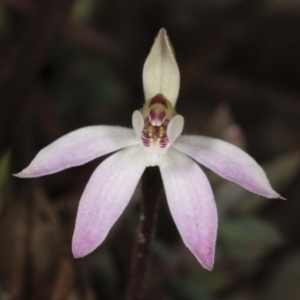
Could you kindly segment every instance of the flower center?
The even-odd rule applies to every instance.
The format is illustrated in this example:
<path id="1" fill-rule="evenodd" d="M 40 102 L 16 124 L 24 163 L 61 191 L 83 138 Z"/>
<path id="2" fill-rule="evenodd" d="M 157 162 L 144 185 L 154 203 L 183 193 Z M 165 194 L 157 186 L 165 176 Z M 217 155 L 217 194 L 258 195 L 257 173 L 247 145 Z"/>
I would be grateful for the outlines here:
<path id="1" fill-rule="evenodd" d="M 169 101 L 161 94 L 157 94 L 157 95 L 147 101 L 141 111 L 144 118 L 144 126 L 141 134 L 142 144 L 146 147 L 165 148 L 169 143 L 169 139 L 167 135 L 167 128 L 170 121 L 173 117 L 177 114 Z"/>
<path id="2" fill-rule="evenodd" d="M 149 117 L 146 117 L 144 121 L 144 127 L 142 131 L 141 137 L 143 145 L 147 147 L 153 147 L 157 146 L 161 148 L 165 148 L 169 141 L 169 140 L 166 134 L 166 131 L 169 120 L 165 119 L 165 121 L 160 125 L 162 126 L 152 126 L 152 124 Z"/>

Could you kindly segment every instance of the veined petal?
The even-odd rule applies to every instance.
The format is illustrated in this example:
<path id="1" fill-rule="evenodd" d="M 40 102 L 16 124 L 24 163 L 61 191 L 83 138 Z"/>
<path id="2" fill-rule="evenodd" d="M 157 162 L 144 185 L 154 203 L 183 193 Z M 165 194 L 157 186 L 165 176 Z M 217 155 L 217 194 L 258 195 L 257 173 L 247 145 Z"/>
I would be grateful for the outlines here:
<path id="1" fill-rule="evenodd" d="M 173 49 L 166 31 L 163 27 L 159 32 L 156 38 L 149 54 L 144 65 L 143 72 L 143 84 L 145 97 L 145 101 L 149 100 L 159 93 L 163 94 L 172 104 L 174 108 L 175 106 L 179 91 L 180 80 L 180 76 L 178 66 L 175 57 Z"/>
<path id="2" fill-rule="evenodd" d="M 74 257 L 78 258 L 87 255 L 102 243 L 111 228 L 126 207 L 145 168 L 144 157 L 140 146 L 135 146 L 120 151 L 107 158 L 94 172 L 85 189 L 79 204 L 72 244 L 72 249 Z"/>
<path id="3" fill-rule="evenodd" d="M 187 156 L 171 148 L 170 148 L 163 158 L 160 168 L 167 198 L 171 214 L 185 244 L 195 256 L 202 266 L 208 270 L 212 270 L 214 262 L 214 257 L 217 229 L 217 224 L 218 220 L 216 207 L 213 194 L 208 180 L 203 172 L 195 162 Z"/>
<path id="4" fill-rule="evenodd" d="M 234 182 L 242 186 L 248 190 L 259 195 L 269 198 L 282 198 L 279 194 L 274 191 L 270 185 L 265 173 L 255 160 L 242 150 L 233 145 L 218 139 L 200 136 L 180 136 L 173 145 L 174 148 L 186 154 L 224 178 Z"/>
<path id="5" fill-rule="evenodd" d="M 71 132 L 60 138 L 41 150 L 32 161 L 29 166 L 14 176 L 21 177 L 36 177 L 51 174 L 74 166 L 78 166 L 111 152 L 127 147 L 135 145 L 139 143 L 132 129 L 114 126 L 89 126 Z"/>

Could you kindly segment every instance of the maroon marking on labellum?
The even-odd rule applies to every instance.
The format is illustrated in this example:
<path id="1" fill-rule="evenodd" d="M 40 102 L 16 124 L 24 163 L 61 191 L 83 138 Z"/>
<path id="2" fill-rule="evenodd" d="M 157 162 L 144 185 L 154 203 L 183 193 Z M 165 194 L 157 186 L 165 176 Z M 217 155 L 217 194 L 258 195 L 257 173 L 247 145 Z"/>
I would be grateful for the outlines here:
<path id="1" fill-rule="evenodd" d="M 165 148 L 168 144 L 169 143 L 169 139 L 166 134 L 169 121 L 168 119 L 165 119 L 161 126 L 152 126 L 148 116 L 144 120 L 144 127 L 141 134 L 141 139 L 144 146 L 149 147 L 150 145 L 150 138 L 154 144 L 158 142 L 158 146 L 161 148 Z M 152 127 L 151 132 L 151 134 L 149 130 L 150 125 Z M 160 130 L 160 128 L 164 128 L 162 132 Z M 161 135 L 160 132 L 162 133 Z"/>
<path id="2" fill-rule="evenodd" d="M 153 105 L 158 103 L 161 104 L 167 108 L 167 103 L 165 98 L 162 94 L 158 94 L 152 98 L 150 102 L 150 106 L 149 104 L 150 107 Z"/>
<path id="3" fill-rule="evenodd" d="M 162 124 L 166 117 L 166 115 L 165 111 L 160 111 L 158 112 L 152 109 L 151 111 L 150 109 L 149 115 L 149 119 L 151 123 L 154 121 L 158 121 Z"/>

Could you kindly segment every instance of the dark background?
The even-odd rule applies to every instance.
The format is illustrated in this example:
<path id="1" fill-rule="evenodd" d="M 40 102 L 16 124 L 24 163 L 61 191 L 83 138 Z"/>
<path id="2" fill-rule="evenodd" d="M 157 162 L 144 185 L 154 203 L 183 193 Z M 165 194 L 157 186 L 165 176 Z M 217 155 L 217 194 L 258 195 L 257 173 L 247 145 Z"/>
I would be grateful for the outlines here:
<path id="1" fill-rule="evenodd" d="M 263 199 L 206 171 L 212 183 L 220 218 L 215 266 L 212 272 L 205 271 L 184 246 L 170 215 L 163 194 L 160 204 L 156 238 L 154 243 L 147 299 L 167 300 L 171 299 L 236 300 L 296 300 L 300 298 L 300 158 L 299 154 L 300 102 L 300 1 L 290 0 L 165 0 L 142 1 L 56 0 L 1 0 L 0 5 L 0 229 L 0 299 L 56 300 L 99 299 L 122 299 L 129 281 L 130 258 L 135 239 L 141 193 L 139 185 L 129 206 L 101 246 L 85 259 L 73 260 L 70 245 L 80 195 L 92 172 L 103 158 L 98 159 L 86 165 L 39 179 L 18 179 L 11 176 L 26 166 L 40 149 L 67 132 L 88 125 L 107 124 L 131 127 L 131 113 L 143 105 L 142 67 L 157 32 L 162 26 L 167 29 L 175 50 L 181 74 L 181 88 L 176 110 L 186 118 L 184 133 L 203 134 L 221 138 L 242 147 L 264 167 L 275 190 L 289 201 Z"/>

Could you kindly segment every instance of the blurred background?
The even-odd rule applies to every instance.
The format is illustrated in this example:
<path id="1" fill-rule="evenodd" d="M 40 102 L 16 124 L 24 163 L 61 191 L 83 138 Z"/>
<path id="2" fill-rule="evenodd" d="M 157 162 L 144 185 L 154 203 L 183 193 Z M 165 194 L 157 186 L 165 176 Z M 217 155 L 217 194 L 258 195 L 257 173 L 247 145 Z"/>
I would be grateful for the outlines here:
<path id="1" fill-rule="evenodd" d="M 226 140 L 244 149 L 260 163 L 266 171 L 274 189 L 289 200 L 271 200 L 256 196 L 206 170 L 213 187 L 220 217 L 215 266 L 212 272 L 205 271 L 185 247 L 170 215 L 163 192 L 160 204 L 156 237 L 153 247 L 149 285 L 146 299 L 169 300 L 296 300 L 300 299 L 300 86 L 300 2 L 295 0 L 159 0 L 145 1 L 57 0 L 1 0 L 0 5 L 0 300 L 24 299 L 33 300 L 122 299 L 129 281 L 131 251 L 135 243 L 141 193 L 139 185 L 128 208 L 112 229 L 104 243 L 93 253 L 82 259 L 73 260 L 70 246 L 79 199 L 86 184 L 93 171 L 103 158 L 93 161 L 86 165 L 37 179 L 21 180 L 10 175 L 26 167 L 40 149 L 66 133 L 84 126 L 102 124 L 131 127 L 131 113 L 143 105 L 142 67 L 157 32 L 162 26 L 167 29 L 175 50 L 181 74 L 181 86 L 177 111 L 185 117 L 184 133 L 208 135 Z"/>

